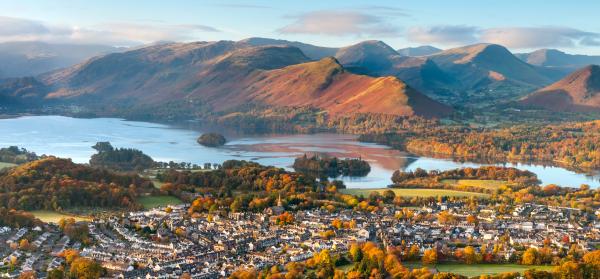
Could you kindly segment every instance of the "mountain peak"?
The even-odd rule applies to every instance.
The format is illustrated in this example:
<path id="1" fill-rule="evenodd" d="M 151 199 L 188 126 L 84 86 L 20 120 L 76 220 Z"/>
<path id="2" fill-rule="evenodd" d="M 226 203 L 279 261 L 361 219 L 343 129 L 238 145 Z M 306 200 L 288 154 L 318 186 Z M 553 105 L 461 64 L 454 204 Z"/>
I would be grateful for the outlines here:
<path id="1" fill-rule="evenodd" d="M 222 66 L 228 65 L 231 66 L 238 66 L 264 70 L 280 68 L 290 65 L 305 62 L 309 60 L 300 49 L 291 46 L 269 45 L 267 46 L 263 46 L 244 48 L 234 51 L 221 59 L 218 64 Z"/>
<path id="2" fill-rule="evenodd" d="M 365 41 L 346 47 L 342 48 L 336 53 L 335 57 L 339 60 L 341 64 L 349 68 L 356 69 L 360 69 L 359 72 L 365 72 L 368 68 L 368 72 L 377 72 L 391 68 L 394 62 L 393 60 L 401 57 L 393 48 L 381 41 L 371 40 L 369 41 Z"/>
<path id="3" fill-rule="evenodd" d="M 422 45 L 424 46 L 411 47 L 399 49 L 397 51 L 400 55 L 405 56 L 426 56 L 438 53 L 442 51 L 441 49 L 428 45 Z"/>
<path id="4" fill-rule="evenodd" d="M 482 60 L 506 56 L 513 56 L 511 52 L 503 46 L 495 44 L 481 43 L 452 49 L 442 52 L 442 54 L 452 54 L 458 56 L 454 63 L 457 64 L 463 64 L 476 61 L 477 60 Z"/>

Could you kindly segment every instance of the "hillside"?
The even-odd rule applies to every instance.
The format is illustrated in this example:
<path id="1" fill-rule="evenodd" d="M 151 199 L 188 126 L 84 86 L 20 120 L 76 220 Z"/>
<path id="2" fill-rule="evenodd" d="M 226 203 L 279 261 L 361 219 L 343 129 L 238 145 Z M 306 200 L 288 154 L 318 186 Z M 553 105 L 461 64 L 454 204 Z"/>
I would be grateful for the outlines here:
<path id="1" fill-rule="evenodd" d="M 365 113 L 380 113 L 398 115 L 419 115 L 429 117 L 438 117 L 450 114 L 451 109 L 432 100 L 408 86 L 400 80 L 394 77 L 374 77 L 353 74 L 347 71 L 334 58 L 326 58 L 319 61 L 295 65 L 265 73 L 265 77 L 255 83 L 256 87 L 251 95 L 252 99 L 274 105 L 307 106 L 316 107 L 326 110 L 332 114 Z M 295 88 L 291 95 L 289 88 Z"/>
<path id="2" fill-rule="evenodd" d="M 538 66 L 551 67 L 564 67 L 576 69 L 592 64 L 600 64 L 600 56 L 570 54 L 554 49 L 541 49 L 528 53 L 517 54 L 517 57 L 530 64 Z"/>
<path id="3" fill-rule="evenodd" d="M 109 46 L 99 45 L 54 44 L 39 42 L 7 42 L 5 43 L 0 43 L 0 78 L 15 78 L 29 76 L 33 76 L 54 70 L 71 66 L 82 62 L 92 57 L 105 54 L 122 51 L 123 49 Z"/>
<path id="4" fill-rule="evenodd" d="M 300 42 L 283 40 L 264 38 L 254 37 L 252 38 L 248 38 L 240 41 L 241 43 L 245 43 L 254 46 L 282 45 L 295 47 L 299 49 L 308 57 L 313 60 L 318 60 L 330 56 L 334 56 L 338 49 L 338 48 L 325 47 L 317 46 Z"/>
<path id="5" fill-rule="evenodd" d="M 427 45 L 423 45 L 425 46 L 411 47 L 399 49 L 397 50 L 398 54 L 405 56 L 426 56 L 435 54 L 443 51 L 444 50 L 431 46 Z"/>
<path id="6" fill-rule="evenodd" d="M 430 57 L 435 62 L 443 69 L 459 77 L 463 80 L 463 84 L 475 87 L 485 81 L 489 82 L 498 82 L 510 80 L 519 83 L 535 86 L 540 86 L 549 83 L 550 79 L 537 72 L 535 68 L 520 60 L 502 46 L 490 44 L 479 44 L 469 46 L 451 49 L 441 52 Z"/>
<path id="7" fill-rule="evenodd" d="M 355 69 L 355 71 L 379 75 L 383 75 L 390 74 L 395 64 L 400 63 L 401 56 L 392 48 L 383 42 L 381 41 L 365 41 L 357 44 L 339 49 L 335 56 L 335 57 L 341 64 L 350 69 Z"/>
<path id="8" fill-rule="evenodd" d="M 122 116 L 123 112 L 140 111 L 152 116 L 154 110 L 174 110 L 188 117 L 214 113 L 225 113 L 255 106 L 282 107 L 310 107 L 326 111 L 333 115 L 368 112 L 398 115 L 420 115 L 430 117 L 446 115 L 452 110 L 431 100 L 394 77 L 384 77 L 378 78 L 354 74 L 348 71 L 333 58 L 326 58 L 312 63 L 299 48 L 282 45 L 252 46 L 245 42 L 220 41 L 216 42 L 179 43 L 155 45 L 130 51 L 102 56 L 64 70 L 53 72 L 40 76 L 44 91 L 37 94 L 43 101 L 84 106 L 100 114 Z M 396 52 L 390 48 L 391 54 Z"/>
<path id="9" fill-rule="evenodd" d="M 535 92 L 521 100 L 521 104 L 530 106 L 539 107 L 555 111 L 570 111 L 575 112 L 600 111 L 600 66 L 594 65 L 590 65 L 579 70 L 559 81 Z"/>
<path id="10" fill-rule="evenodd" d="M 553 81 L 553 77 L 536 67 L 521 61 L 503 46 L 491 44 L 476 44 L 447 50 L 427 57 L 433 61 L 448 75 L 459 81 L 459 85 L 450 89 L 453 93 L 455 99 L 462 103 L 466 101 L 470 103 L 485 104 L 500 102 L 521 97 L 528 92 L 549 84 Z"/>
<path id="11" fill-rule="evenodd" d="M 12 209 L 35 210 L 39 209 L 60 210 L 75 206 L 109 207 L 111 206 L 135 208 L 134 198 L 139 192 L 152 190 L 152 184 L 147 180 L 133 174 L 125 175 L 73 163 L 71 160 L 49 157 L 21 165 L 0 173 L 0 206 Z"/>

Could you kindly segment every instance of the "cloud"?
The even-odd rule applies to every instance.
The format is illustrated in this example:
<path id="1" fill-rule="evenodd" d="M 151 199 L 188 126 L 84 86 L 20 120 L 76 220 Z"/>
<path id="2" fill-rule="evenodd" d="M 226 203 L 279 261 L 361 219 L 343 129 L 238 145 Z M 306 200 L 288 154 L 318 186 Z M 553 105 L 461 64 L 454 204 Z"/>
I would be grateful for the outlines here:
<path id="1" fill-rule="evenodd" d="M 449 25 L 439 25 L 441 26 L 425 27 L 412 27 L 408 29 L 406 35 L 408 40 L 425 44 L 442 44 L 446 45 L 465 44 L 475 43 L 478 40 L 477 35 L 478 30 L 476 27 L 459 25 L 455 26 Z"/>
<path id="2" fill-rule="evenodd" d="M 513 48 L 532 48 L 555 47 L 574 47 L 579 45 L 586 46 L 596 46 L 600 45 L 600 34 L 596 33 L 582 31 L 577 29 L 561 27 L 512 27 L 508 28 L 494 28 L 482 30 L 480 36 L 481 41 L 492 43 L 501 44 Z"/>
<path id="3" fill-rule="evenodd" d="M 277 30 L 279 33 L 288 34 L 317 34 L 333 36 L 347 36 L 351 35 L 360 36 L 375 36 L 386 37 L 398 35 L 398 30 L 389 25 L 380 17 L 357 11 L 337 11 L 322 10 L 307 13 L 291 17 L 296 20 L 292 23 Z"/>
<path id="4" fill-rule="evenodd" d="M 138 23 L 108 23 L 89 27 L 85 27 L 61 25 L 51 25 L 40 21 L 0 16 L 0 42 L 21 41 L 41 41 L 55 43 L 84 43 L 97 44 L 120 45 L 126 46 L 161 41 L 184 41 L 198 39 L 203 33 L 210 32 L 220 32 L 220 30 L 210 26 L 194 24 L 181 24 L 177 25 L 152 22 L 146 24 Z"/>
<path id="5" fill-rule="evenodd" d="M 471 44 L 477 42 L 491 43 L 500 44 L 510 48 L 524 49 L 537 48 L 562 47 L 591 46 L 596 46 L 600 45 L 600 34 L 566 27 L 514 27 L 480 28 L 472 26 L 454 25 L 440 25 L 431 27 L 412 27 L 407 30 L 406 36 L 408 40 L 420 43 L 429 44 L 435 43 L 446 45 L 452 45 Z"/>

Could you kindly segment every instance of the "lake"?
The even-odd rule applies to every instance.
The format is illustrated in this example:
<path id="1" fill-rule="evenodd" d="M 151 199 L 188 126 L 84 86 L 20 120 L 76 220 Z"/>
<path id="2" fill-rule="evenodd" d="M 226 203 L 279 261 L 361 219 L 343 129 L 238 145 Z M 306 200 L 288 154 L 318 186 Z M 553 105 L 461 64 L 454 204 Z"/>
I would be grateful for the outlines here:
<path id="1" fill-rule="evenodd" d="M 251 136 L 227 135 L 229 142 L 221 148 L 207 148 L 196 143 L 196 139 L 203 133 L 199 130 L 144 122 L 128 121 L 112 118 L 102 118 L 84 119 L 56 116 L 26 116 L 17 118 L 0 119 L 0 147 L 15 145 L 37 153 L 69 158 L 78 163 L 87 163 L 95 151 L 90 147 L 99 141 L 109 141 L 114 146 L 140 149 L 157 161 L 189 162 L 198 164 L 209 163 L 221 163 L 226 160 L 235 159 L 251 160 L 262 164 L 278 166 L 290 170 L 295 157 L 308 153 L 323 153 L 343 158 L 360 157 L 370 163 L 372 170 L 366 177 L 340 177 L 349 188 L 380 188 L 390 184 L 393 171 L 398 169 L 413 170 L 417 168 L 445 170 L 463 167 L 478 167 L 482 164 L 456 162 L 451 160 L 416 156 L 381 145 L 356 141 L 356 136 L 335 134 L 289 135 L 271 135 Z M 544 185 L 552 183 L 564 186 L 578 187 L 582 184 L 587 184 L 595 188 L 600 186 L 600 176 L 596 175 L 581 174 L 559 167 L 525 164 L 502 164 L 535 172 Z"/>

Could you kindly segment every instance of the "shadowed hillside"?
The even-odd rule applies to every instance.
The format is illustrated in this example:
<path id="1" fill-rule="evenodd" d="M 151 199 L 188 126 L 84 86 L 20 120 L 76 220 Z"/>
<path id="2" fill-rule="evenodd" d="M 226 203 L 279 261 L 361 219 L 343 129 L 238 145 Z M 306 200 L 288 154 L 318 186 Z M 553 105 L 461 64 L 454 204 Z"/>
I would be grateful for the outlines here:
<path id="1" fill-rule="evenodd" d="M 575 112 L 600 111 L 600 66 L 594 65 L 590 65 L 573 73 L 565 78 L 551 85 L 541 89 L 524 98 L 521 102 L 522 104 L 557 111 L 571 111 Z"/>

